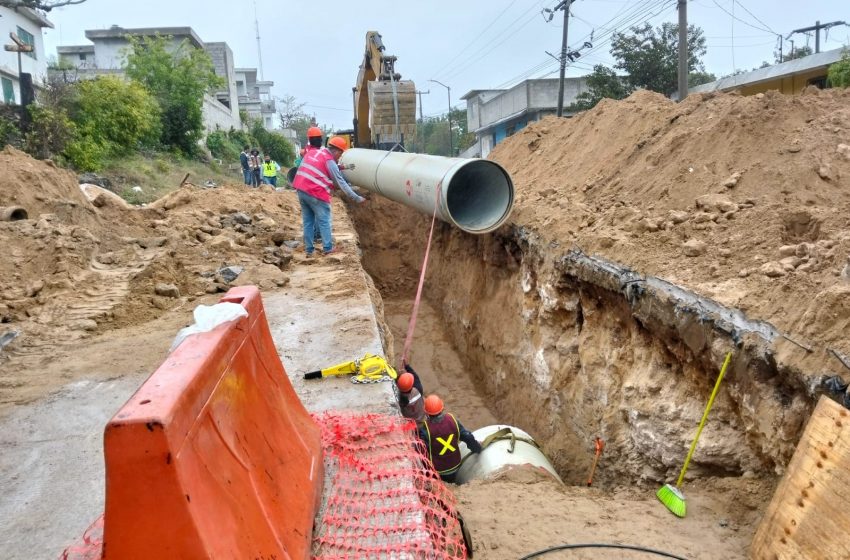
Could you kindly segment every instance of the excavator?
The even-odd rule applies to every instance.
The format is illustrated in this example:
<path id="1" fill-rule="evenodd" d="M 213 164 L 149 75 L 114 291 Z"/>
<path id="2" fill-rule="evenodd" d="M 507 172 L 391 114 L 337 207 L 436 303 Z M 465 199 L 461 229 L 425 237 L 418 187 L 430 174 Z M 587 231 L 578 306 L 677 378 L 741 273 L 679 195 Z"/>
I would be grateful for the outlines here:
<path id="1" fill-rule="evenodd" d="M 396 56 L 384 54 L 385 48 L 380 33 L 373 31 L 367 31 L 364 58 L 359 69 L 356 85 L 353 89 L 354 121 L 354 130 L 337 132 L 342 135 L 349 134 L 354 147 L 396 150 L 403 148 L 405 138 L 414 138 L 416 126 L 416 88 L 412 80 L 401 80 L 401 75 L 395 72 Z"/>

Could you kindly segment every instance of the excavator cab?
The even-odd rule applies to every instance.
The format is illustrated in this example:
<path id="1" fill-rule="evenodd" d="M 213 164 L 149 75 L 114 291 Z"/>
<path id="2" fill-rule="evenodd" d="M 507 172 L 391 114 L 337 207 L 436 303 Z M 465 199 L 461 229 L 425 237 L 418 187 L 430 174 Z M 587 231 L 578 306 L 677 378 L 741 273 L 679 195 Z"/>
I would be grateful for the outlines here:
<path id="1" fill-rule="evenodd" d="M 415 136 L 416 120 L 416 85 L 410 80 L 402 80 L 400 75 L 394 70 L 397 57 L 384 54 L 385 48 L 379 33 L 371 31 L 367 33 L 364 57 L 353 92 L 354 110 L 354 129 L 353 134 L 354 146 L 390 150 L 403 148 L 405 137 Z"/>

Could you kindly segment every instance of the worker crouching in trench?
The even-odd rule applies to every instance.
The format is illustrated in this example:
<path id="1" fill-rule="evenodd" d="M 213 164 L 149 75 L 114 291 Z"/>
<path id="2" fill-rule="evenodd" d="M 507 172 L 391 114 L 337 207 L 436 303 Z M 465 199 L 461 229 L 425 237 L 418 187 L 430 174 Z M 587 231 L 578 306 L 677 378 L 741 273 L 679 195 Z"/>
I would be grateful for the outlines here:
<path id="1" fill-rule="evenodd" d="M 451 413 L 445 412 L 443 400 L 437 395 L 433 394 L 422 400 L 422 387 L 417 375 L 409 365 L 403 365 L 407 371 L 398 377 L 399 399 L 403 417 L 416 421 L 419 435 L 426 447 L 429 460 L 444 482 L 454 482 L 462 461 L 459 442 L 463 441 L 472 453 L 480 453 L 483 447 L 475 438 Z"/>

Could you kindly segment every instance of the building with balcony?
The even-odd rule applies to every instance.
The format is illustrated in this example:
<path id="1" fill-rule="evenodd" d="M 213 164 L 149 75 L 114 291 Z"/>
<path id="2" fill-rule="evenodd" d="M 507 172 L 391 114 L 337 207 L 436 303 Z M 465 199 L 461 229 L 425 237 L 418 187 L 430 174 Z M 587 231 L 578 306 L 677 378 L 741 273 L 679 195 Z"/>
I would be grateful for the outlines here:
<path id="1" fill-rule="evenodd" d="M 241 106 L 233 52 L 226 42 L 205 42 L 189 27 L 127 28 L 113 26 L 108 29 L 85 31 L 86 38 L 93 44 L 85 45 L 61 46 L 57 48 L 59 65 L 51 73 L 60 73 L 67 79 L 76 80 L 111 74 L 123 75 L 126 58 L 130 45 L 128 37 L 161 36 L 168 37 L 172 48 L 176 50 L 184 43 L 196 48 L 203 49 L 210 55 L 216 73 L 225 82 L 220 90 L 205 95 L 203 107 L 204 125 L 208 132 L 218 129 L 242 128 L 239 109 L 248 109 Z"/>
<path id="2" fill-rule="evenodd" d="M 267 130 L 277 129 L 279 124 L 276 114 L 276 105 L 271 93 L 271 89 L 274 85 L 274 81 L 266 81 L 258 80 L 258 73 L 256 68 L 237 68 L 236 73 L 236 89 L 239 100 L 240 109 L 245 110 L 250 120 L 259 120 Z"/>
<path id="3" fill-rule="evenodd" d="M 40 12 L 29 8 L 12 8 L 0 7 L 0 33 L 10 43 L 9 37 L 11 33 L 15 34 L 22 42 L 33 47 L 33 51 L 20 53 L 20 72 L 31 74 L 36 89 L 43 84 L 48 73 L 47 62 L 47 55 L 45 51 L 42 32 L 44 28 L 54 28 L 53 24 Z M 0 50 L 0 85 L 2 85 L 3 100 L 4 104 L 19 104 L 21 100 L 19 76 L 18 53 Z"/>

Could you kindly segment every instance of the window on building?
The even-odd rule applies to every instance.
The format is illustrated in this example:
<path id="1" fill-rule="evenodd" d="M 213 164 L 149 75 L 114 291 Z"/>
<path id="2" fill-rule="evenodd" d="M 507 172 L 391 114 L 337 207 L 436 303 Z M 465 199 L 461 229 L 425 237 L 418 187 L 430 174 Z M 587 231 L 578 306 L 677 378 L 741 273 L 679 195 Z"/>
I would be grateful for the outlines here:
<path id="1" fill-rule="evenodd" d="M 15 98 L 13 82 L 9 78 L 3 77 L 0 78 L 0 82 L 2 82 L 2 86 L 4 101 L 5 104 L 15 104 Z"/>
<path id="2" fill-rule="evenodd" d="M 86 53 L 80 53 L 79 56 L 79 60 L 82 61 L 86 61 Z"/>
<path id="3" fill-rule="evenodd" d="M 37 58 L 35 50 L 35 39 L 33 35 L 24 29 L 19 26 L 17 28 L 17 35 L 21 40 L 24 43 L 33 47 L 33 52 L 22 53 L 31 57 L 35 59 Z"/>
<path id="4" fill-rule="evenodd" d="M 512 136 L 515 132 L 515 125 L 510 125 L 512 126 L 507 127 L 506 132 L 506 136 Z"/>
<path id="5" fill-rule="evenodd" d="M 807 84 L 815 86 L 820 89 L 825 89 L 827 86 L 827 76 L 822 76 L 814 78 L 808 80 Z"/>

